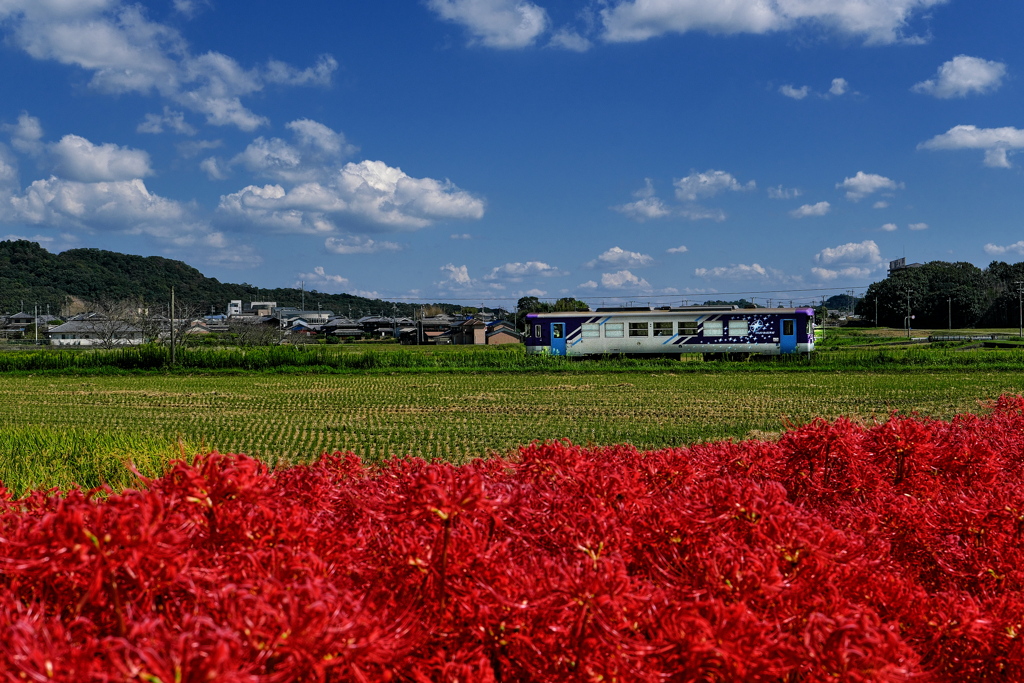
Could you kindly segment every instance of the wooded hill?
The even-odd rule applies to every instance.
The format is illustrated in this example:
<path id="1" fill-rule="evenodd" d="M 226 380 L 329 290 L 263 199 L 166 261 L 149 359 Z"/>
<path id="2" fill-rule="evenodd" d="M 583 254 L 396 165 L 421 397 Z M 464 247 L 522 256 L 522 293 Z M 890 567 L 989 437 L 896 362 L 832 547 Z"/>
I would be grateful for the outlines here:
<path id="1" fill-rule="evenodd" d="M 254 285 L 225 283 L 205 276 L 199 271 L 183 262 L 156 256 L 144 257 L 90 248 L 68 250 L 58 254 L 50 253 L 33 241 L 0 241 L 0 312 L 13 313 L 23 310 L 30 313 L 37 304 L 40 312 L 59 316 L 77 306 L 132 301 L 160 310 L 169 304 L 171 286 L 175 288 L 176 304 L 188 306 L 201 313 L 223 313 L 229 300 L 275 301 L 281 306 L 301 306 L 302 290 L 295 288 L 257 289 Z M 305 308 L 330 310 L 337 314 L 357 316 L 376 314 L 411 316 L 420 304 L 396 303 L 344 294 L 328 294 L 311 290 L 305 292 Z M 446 304 L 434 304 L 447 312 L 457 311 L 460 307 Z"/>

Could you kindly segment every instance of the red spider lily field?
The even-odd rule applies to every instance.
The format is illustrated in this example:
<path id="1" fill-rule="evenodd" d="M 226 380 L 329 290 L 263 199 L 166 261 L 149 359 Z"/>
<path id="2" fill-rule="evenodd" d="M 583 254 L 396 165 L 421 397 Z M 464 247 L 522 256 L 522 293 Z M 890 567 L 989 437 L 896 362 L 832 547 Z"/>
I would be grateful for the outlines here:
<path id="1" fill-rule="evenodd" d="M 141 681 L 149 683 L 316 681 L 1024 681 L 1024 398 L 1005 396 L 984 412 L 943 421 L 895 415 L 877 424 L 819 420 L 788 430 L 776 441 L 719 442 L 645 452 L 627 446 L 583 447 L 560 441 L 524 446 L 515 457 L 482 459 L 458 466 L 401 458 L 371 467 L 346 454 L 325 455 L 315 463 L 272 470 L 248 456 L 208 454 L 126 491 L 46 491 L 0 496 L 0 670 L 9 681 Z"/>

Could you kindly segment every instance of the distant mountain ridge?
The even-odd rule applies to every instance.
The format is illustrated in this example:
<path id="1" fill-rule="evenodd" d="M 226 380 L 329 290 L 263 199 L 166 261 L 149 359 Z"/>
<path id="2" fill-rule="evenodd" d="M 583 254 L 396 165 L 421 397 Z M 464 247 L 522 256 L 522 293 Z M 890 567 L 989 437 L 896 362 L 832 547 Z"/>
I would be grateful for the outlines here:
<path id="1" fill-rule="evenodd" d="M 158 308 L 169 304 L 171 286 L 175 289 L 176 302 L 206 312 L 223 313 L 230 299 L 275 301 L 282 306 L 300 306 L 303 298 L 302 290 L 295 288 L 262 289 L 248 284 L 223 283 L 180 261 L 156 256 L 145 257 L 91 248 L 71 249 L 55 255 L 34 242 L 26 240 L 0 241 L 0 313 L 31 312 L 37 305 L 41 314 L 49 308 L 51 314 L 58 315 L 76 305 L 133 300 Z M 330 310 L 339 315 L 411 315 L 421 304 L 397 303 L 345 294 L 327 294 L 312 290 L 305 292 L 305 308 Z M 457 310 L 459 306 L 436 304 L 447 311 Z"/>

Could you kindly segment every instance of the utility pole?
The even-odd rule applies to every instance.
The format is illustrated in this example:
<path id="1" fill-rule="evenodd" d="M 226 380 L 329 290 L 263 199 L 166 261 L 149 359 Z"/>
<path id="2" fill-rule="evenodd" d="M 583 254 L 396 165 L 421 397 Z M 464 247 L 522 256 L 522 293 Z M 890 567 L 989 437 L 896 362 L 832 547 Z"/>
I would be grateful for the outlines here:
<path id="1" fill-rule="evenodd" d="M 1022 295 L 1024 295 L 1024 281 L 1016 281 L 1018 288 L 1019 315 L 1020 325 L 1019 336 L 1024 338 L 1024 304 L 1022 304 Z"/>
<path id="2" fill-rule="evenodd" d="M 910 301 L 912 290 L 908 289 L 906 290 L 907 302 L 905 322 L 905 326 L 907 331 L 907 338 L 910 339 L 911 337 L 911 318 L 912 320 L 910 305 Z"/>
<path id="3" fill-rule="evenodd" d="M 173 285 L 171 288 L 170 309 L 170 336 L 169 334 L 171 357 L 171 364 L 173 367 L 176 363 L 175 338 L 175 323 L 174 319 L 175 305 L 175 293 Z"/>
<path id="4" fill-rule="evenodd" d="M 34 313 L 34 342 L 37 346 L 39 342 L 38 335 L 38 305 L 36 303 Z"/>
<path id="5" fill-rule="evenodd" d="M 951 332 L 952 327 L 951 322 L 952 321 L 951 314 L 951 297 L 948 297 L 948 315 L 949 317 L 948 328 Z"/>

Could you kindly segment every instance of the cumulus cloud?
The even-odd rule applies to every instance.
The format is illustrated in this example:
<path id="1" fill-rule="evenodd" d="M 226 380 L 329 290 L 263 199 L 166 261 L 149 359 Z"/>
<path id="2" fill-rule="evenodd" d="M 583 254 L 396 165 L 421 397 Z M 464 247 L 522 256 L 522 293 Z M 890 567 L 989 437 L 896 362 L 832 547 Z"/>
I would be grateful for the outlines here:
<path id="1" fill-rule="evenodd" d="M 985 94 L 995 91 L 1001 86 L 1007 70 L 1005 64 L 965 55 L 958 55 L 940 66 L 934 78 L 917 83 L 912 88 L 913 92 L 931 95 L 937 98 L 947 99 L 958 97 L 965 97 L 970 94 Z"/>
<path id="2" fill-rule="evenodd" d="M 280 185 L 248 186 L 237 192 L 222 196 L 218 210 L 226 217 L 247 221 L 287 232 L 329 232 L 334 230 L 333 222 L 339 220 L 352 221 L 380 229 L 403 230 L 417 230 L 444 219 L 479 219 L 484 213 L 484 201 L 446 181 L 408 176 L 399 168 L 391 167 L 380 161 L 364 161 L 359 163 L 348 163 L 325 183 L 309 182 L 299 184 L 287 190 Z"/>
<path id="3" fill-rule="evenodd" d="M 888 232 L 896 231 L 899 227 L 893 223 L 886 223 L 881 226 L 881 230 Z"/>
<path id="4" fill-rule="evenodd" d="M 984 245 L 984 251 L 991 255 L 1004 255 L 1008 253 L 1019 255 L 1024 255 L 1024 241 L 1019 241 L 1009 245 L 1002 246 L 991 243 Z"/>
<path id="5" fill-rule="evenodd" d="M 452 263 L 448 263 L 439 269 L 444 273 L 446 273 L 446 277 L 441 281 L 437 283 L 439 287 L 446 288 L 456 288 L 460 289 L 467 288 L 473 285 L 473 281 L 468 272 L 468 268 L 466 265 L 456 266 Z"/>
<path id="6" fill-rule="evenodd" d="M 586 264 L 587 267 L 639 267 L 648 266 L 652 264 L 654 260 L 651 256 L 637 252 L 627 251 L 615 246 L 601 254 L 595 259 Z"/>
<path id="7" fill-rule="evenodd" d="M 891 191 L 901 188 L 903 185 L 883 176 L 875 174 L 867 174 L 859 170 L 855 176 L 846 178 L 840 183 L 836 184 L 835 188 L 845 190 L 847 199 L 854 201 L 858 201 L 870 194 L 881 191 Z"/>
<path id="8" fill-rule="evenodd" d="M 616 272 L 602 274 L 601 279 L 601 286 L 606 289 L 615 290 L 629 290 L 646 291 L 651 289 L 650 284 L 644 279 L 633 274 L 628 270 L 624 269 Z"/>
<path id="9" fill-rule="evenodd" d="M 677 254 L 686 253 L 688 250 L 687 246 L 681 245 L 679 247 L 669 248 L 666 252 L 672 254 Z"/>
<path id="10" fill-rule="evenodd" d="M 826 215 L 830 210 L 831 205 L 826 200 L 815 204 L 805 204 L 790 212 L 790 215 L 797 218 L 820 216 Z"/>
<path id="11" fill-rule="evenodd" d="M 780 86 L 779 91 L 784 96 L 797 100 L 801 100 L 807 97 L 811 88 L 805 85 L 797 88 L 789 84 Z"/>
<path id="12" fill-rule="evenodd" d="M 641 222 L 648 220 L 665 217 L 671 214 L 671 210 L 655 194 L 652 180 L 648 177 L 645 181 L 645 187 L 633 194 L 637 201 L 612 207 L 615 210 Z"/>
<path id="13" fill-rule="evenodd" d="M 682 201 L 694 201 L 701 197 L 710 197 L 724 191 L 742 191 L 755 189 L 756 184 L 753 180 L 743 185 L 731 174 L 723 171 L 709 170 L 703 173 L 695 173 L 674 181 L 676 197 Z"/>
<path id="14" fill-rule="evenodd" d="M 299 273 L 295 285 L 296 288 L 303 287 L 310 289 L 324 290 L 328 292 L 332 290 L 336 293 L 343 287 L 350 283 L 348 279 L 340 275 L 328 274 L 323 266 L 318 266 L 314 268 L 312 273 Z"/>
<path id="15" fill-rule="evenodd" d="M 557 268 L 541 261 L 519 262 L 509 263 L 493 268 L 490 274 L 484 276 L 484 280 L 502 280 L 514 282 L 521 282 L 524 278 L 529 276 L 550 277 L 561 276 L 567 274 Z"/>
<path id="16" fill-rule="evenodd" d="M 825 265 L 838 264 L 879 264 L 883 261 L 879 247 L 873 240 L 868 240 L 858 243 L 848 243 L 835 247 L 825 248 L 815 256 L 815 262 Z"/>
<path id="17" fill-rule="evenodd" d="M 843 96 L 849 89 L 849 85 L 845 78 L 834 78 L 828 93 L 834 96 Z"/>
<path id="18" fill-rule="evenodd" d="M 454 232 L 450 235 L 450 239 L 457 240 L 470 240 L 474 237 L 467 232 Z"/>
<path id="19" fill-rule="evenodd" d="M 918 145 L 918 149 L 940 150 L 979 149 L 985 151 L 985 166 L 1003 168 L 1010 168 L 1009 155 L 1024 147 L 1024 130 L 1011 127 L 991 128 L 979 128 L 973 125 L 957 125 L 948 131 Z"/>
<path id="20" fill-rule="evenodd" d="M 428 0 L 427 5 L 443 19 L 462 25 L 471 34 L 471 43 L 478 43 L 488 47 L 507 49 L 525 47 L 534 44 L 539 36 L 547 30 L 549 21 L 546 11 L 539 6 L 526 0 Z"/>
<path id="21" fill-rule="evenodd" d="M 99 91 L 114 94 L 128 93 L 157 94 L 181 107 L 202 114 L 210 125 L 230 125 L 249 131 L 267 123 L 265 118 L 252 112 L 242 104 L 242 98 L 258 93 L 268 83 L 285 83 L 291 85 L 312 85 L 326 83 L 337 65 L 331 57 L 322 57 L 312 69 L 300 70 L 274 61 L 262 67 L 244 68 L 230 57 L 216 52 L 195 55 L 175 28 L 149 20 L 142 7 L 117 0 L 88 0 L 81 2 L 41 2 L 37 0 L 8 0 L 0 5 L 0 18 L 9 42 L 35 58 L 78 67 L 93 75 L 89 86 Z M 143 125 L 153 130 L 161 124 L 147 118 Z"/>
<path id="22" fill-rule="evenodd" d="M 925 230 L 929 228 L 929 224 L 922 222 L 912 223 L 908 225 L 908 229 L 914 231 L 918 231 Z"/>
<path id="23" fill-rule="evenodd" d="M 889 201 L 879 200 L 873 204 L 872 208 L 877 209 L 884 209 L 889 207 Z"/>
<path id="24" fill-rule="evenodd" d="M 866 44 L 888 44 L 900 42 L 920 42 L 922 38 L 907 35 L 908 25 L 914 16 L 947 0 L 781 0 L 769 3 L 762 0 L 624 0 L 616 2 L 612 0 L 601 12 L 605 39 L 612 42 L 639 41 L 666 34 L 702 31 L 714 34 L 763 34 L 809 26 L 814 26 L 862 38 Z"/>
<path id="25" fill-rule="evenodd" d="M 367 254 L 385 251 L 397 251 L 402 249 L 401 245 L 395 242 L 375 240 L 362 236 L 350 235 L 341 237 L 330 237 L 325 240 L 325 248 L 332 253 L 345 255 L 352 254 Z"/>
<path id="26" fill-rule="evenodd" d="M 51 176 L 47 179 L 34 181 L 24 191 L 12 193 L 0 209 L 0 222 L 28 224 L 73 231 L 103 231 L 152 237 L 163 248 L 181 252 L 187 250 L 206 263 L 230 266 L 249 266 L 260 263 L 260 257 L 251 247 L 233 244 L 223 233 L 214 230 L 205 222 L 194 216 L 190 206 L 151 193 L 142 179 L 93 182 L 83 182 Z"/>
<path id="27" fill-rule="evenodd" d="M 50 152 L 54 158 L 56 170 L 64 177 L 70 180 L 89 182 L 128 180 L 145 177 L 151 174 L 149 154 L 145 151 L 126 148 L 110 143 L 96 145 L 84 138 L 76 135 L 66 135 L 58 142 L 50 146 Z"/>
<path id="28" fill-rule="evenodd" d="M 16 124 L 3 124 L 2 129 L 11 135 L 11 145 L 17 151 L 34 156 L 39 155 L 43 150 L 43 145 L 41 141 L 43 136 L 43 130 L 39 119 L 23 112 L 18 118 Z"/>

